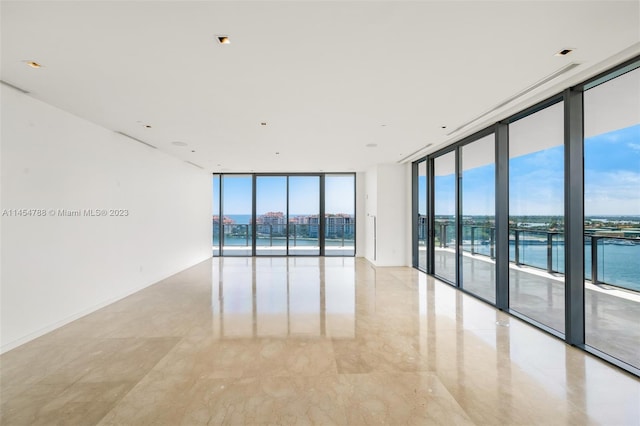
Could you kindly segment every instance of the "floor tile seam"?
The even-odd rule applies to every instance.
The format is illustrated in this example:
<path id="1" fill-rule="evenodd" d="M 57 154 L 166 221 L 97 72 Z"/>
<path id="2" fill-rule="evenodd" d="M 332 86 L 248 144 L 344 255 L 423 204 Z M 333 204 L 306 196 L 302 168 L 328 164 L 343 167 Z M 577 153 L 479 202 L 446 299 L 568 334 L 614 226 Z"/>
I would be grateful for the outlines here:
<path id="1" fill-rule="evenodd" d="M 455 401 L 455 403 L 458 407 L 474 425 L 482 426 L 484 424 L 479 422 L 475 419 L 480 416 L 475 414 L 474 410 L 469 411 L 463 407 L 468 404 L 464 404 L 455 397 L 452 391 L 440 377 L 440 375 L 438 371 L 432 373 L 434 377 L 440 385 L 446 392 L 446 393 L 451 400 Z"/>
<path id="2" fill-rule="evenodd" d="M 183 336 L 170 336 L 177 339 L 175 343 L 166 351 L 162 357 L 158 358 L 154 364 L 148 368 L 144 375 L 140 376 L 136 381 L 132 381 L 134 384 L 129 391 L 135 387 L 139 383 L 145 379 L 158 365 L 162 361 L 177 347 L 179 343 L 183 341 L 186 338 Z M 91 369 L 88 371 L 75 381 L 77 382 L 86 383 L 100 383 L 104 381 L 98 380 L 82 380 L 84 379 L 95 371 L 95 369 Z M 130 381 L 124 380 L 121 382 L 128 382 Z M 118 354 L 112 354 L 112 356 L 116 356 Z"/>
<path id="3" fill-rule="evenodd" d="M 264 374 L 243 374 L 239 376 L 228 377 L 209 377 L 205 380 L 232 380 L 234 381 L 250 379 L 262 379 L 285 378 L 291 379 L 300 378 L 306 379 L 315 378 L 326 378 L 335 377 L 340 374 L 337 370 L 337 365 L 335 371 L 336 372 L 317 373 L 313 374 L 297 373 L 286 373 Z"/>
<path id="4" fill-rule="evenodd" d="M 107 384 L 111 383 L 116 384 L 122 384 L 127 383 L 128 385 L 125 390 L 114 399 L 113 400 L 97 399 L 88 400 L 80 401 L 74 401 L 72 400 L 64 402 L 63 406 L 71 403 L 84 404 L 91 404 L 100 403 L 111 404 L 113 409 L 119 402 L 123 400 L 139 382 L 133 381 L 106 381 L 104 382 L 83 382 L 81 383 L 94 384 Z M 58 402 L 60 394 L 61 394 L 71 389 L 75 385 L 79 382 L 75 382 L 74 384 L 68 387 L 62 392 L 58 395 L 52 400 L 42 406 L 41 409 L 45 410 L 49 406 Z"/>
<path id="5" fill-rule="evenodd" d="M 8 404 L 12 401 L 19 398 L 24 396 L 28 397 L 31 395 L 25 395 L 32 387 L 37 386 L 63 386 L 62 390 L 60 391 L 58 395 L 63 393 L 70 389 L 73 385 L 79 381 L 78 379 L 70 383 L 43 383 L 39 382 L 30 384 L 21 392 L 10 398 L 6 401 L 2 401 L 2 404 Z M 39 410 L 45 407 L 43 406 L 39 407 Z"/>

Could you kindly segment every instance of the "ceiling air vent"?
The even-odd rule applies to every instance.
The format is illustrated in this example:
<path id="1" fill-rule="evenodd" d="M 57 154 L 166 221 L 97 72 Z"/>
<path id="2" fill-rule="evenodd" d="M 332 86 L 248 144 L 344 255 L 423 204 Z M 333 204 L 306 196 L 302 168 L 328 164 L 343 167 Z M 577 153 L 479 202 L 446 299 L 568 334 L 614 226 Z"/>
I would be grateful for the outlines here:
<path id="1" fill-rule="evenodd" d="M 0 80 L 1 83 L 20 92 L 25 94 L 29 94 L 30 92 L 14 85 L 2 80 Z"/>
<path id="2" fill-rule="evenodd" d="M 200 169 L 201 169 L 205 170 L 204 169 L 203 167 L 194 163 L 190 161 L 186 161 L 185 159 L 185 162 L 196 167 Z"/>
<path id="3" fill-rule="evenodd" d="M 157 147 L 139 139 L 120 131 L 116 131 L 115 133 L 119 134 L 135 141 L 142 144 L 154 149 L 157 149 Z"/>

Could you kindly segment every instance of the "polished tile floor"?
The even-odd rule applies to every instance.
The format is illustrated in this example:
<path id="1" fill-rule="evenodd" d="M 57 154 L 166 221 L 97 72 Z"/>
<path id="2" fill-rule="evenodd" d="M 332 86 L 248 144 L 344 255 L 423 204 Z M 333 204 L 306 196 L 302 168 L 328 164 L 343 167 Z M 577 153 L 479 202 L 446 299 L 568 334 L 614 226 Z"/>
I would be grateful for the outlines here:
<path id="1" fill-rule="evenodd" d="M 640 380 L 436 280 L 408 267 L 377 268 L 361 258 L 214 258 L 0 356 L 1 425 L 68 425 L 333 424 L 407 424 L 548 425 L 571 424 L 640 425 Z"/>
<path id="2" fill-rule="evenodd" d="M 618 359 L 640 370 L 640 293 L 615 287 L 610 285 L 595 285 L 588 281 L 585 284 L 585 336 L 586 344 Z M 510 286 L 510 306 L 513 311 L 539 322 L 561 333 L 565 332 L 565 286 L 563 274 L 550 274 L 540 269 L 511 263 L 509 272 Z M 495 263 L 485 256 L 464 254 L 463 286 L 466 290 L 492 302 L 495 300 Z M 446 272 L 444 276 L 455 278 L 455 253 L 448 249 L 436 249 L 435 254 L 436 270 Z"/>

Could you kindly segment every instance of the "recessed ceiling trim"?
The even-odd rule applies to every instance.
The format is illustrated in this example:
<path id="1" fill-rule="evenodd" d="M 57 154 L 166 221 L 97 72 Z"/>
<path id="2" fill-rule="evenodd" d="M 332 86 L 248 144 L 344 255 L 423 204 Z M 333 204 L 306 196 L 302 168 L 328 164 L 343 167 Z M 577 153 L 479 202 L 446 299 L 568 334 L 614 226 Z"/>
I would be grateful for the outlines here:
<path id="1" fill-rule="evenodd" d="M 158 149 L 157 147 L 148 143 L 137 138 L 120 131 L 116 131 L 114 132 L 130 139 L 154 149 Z"/>
<path id="2" fill-rule="evenodd" d="M 30 92 L 26 90 L 7 82 L 3 80 L 0 80 L 0 83 L 16 90 L 24 94 L 29 94 Z"/>
<path id="3" fill-rule="evenodd" d="M 581 65 L 580 63 L 573 62 L 564 66 L 514 95 L 507 98 L 489 110 L 470 120 L 457 127 L 456 129 L 448 133 L 447 136 L 450 136 L 487 116 L 508 105 L 546 84 L 564 74 Z"/>
<path id="4" fill-rule="evenodd" d="M 201 169 L 205 170 L 204 169 L 203 167 L 190 161 L 185 160 L 185 163 L 187 163 L 196 167 L 200 169 Z"/>

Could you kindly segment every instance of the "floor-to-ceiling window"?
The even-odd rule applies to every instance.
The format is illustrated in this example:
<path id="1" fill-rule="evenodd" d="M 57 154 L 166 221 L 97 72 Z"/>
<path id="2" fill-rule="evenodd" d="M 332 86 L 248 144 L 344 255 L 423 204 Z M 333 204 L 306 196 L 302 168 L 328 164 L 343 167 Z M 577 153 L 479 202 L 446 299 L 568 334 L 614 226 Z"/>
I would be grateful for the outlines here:
<path id="1" fill-rule="evenodd" d="M 333 255 L 340 256 L 355 256 L 355 174 L 326 174 L 325 180 L 325 255 L 329 256 Z"/>
<path id="2" fill-rule="evenodd" d="M 213 174 L 213 191 L 212 198 L 213 202 L 212 209 L 212 244 L 213 256 L 220 256 L 220 219 L 221 221 L 220 212 L 220 186 L 221 180 L 219 174 Z"/>
<path id="3" fill-rule="evenodd" d="M 256 176 L 256 217 L 255 221 L 256 231 L 256 255 L 287 255 L 288 196 L 287 188 L 287 176 Z"/>
<path id="4" fill-rule="evenodd" d="M 289 237 L 288 246 L 290 255 L 320 255 L 320 250 L 319 220 L 320 216 L 320 176 L 289 176 Z"/>
<path id="5" fill-rule="evenodd" d="M 488 301 L 495 302 L 495 170 L 495 137 L 493 133 L 478 140 L 462 146 L 460 150 L 462 175 L 461 180 L 462 203 L 461 208 L 462 233 L 461 237 L 462 249 L 460 256 L 462 267 L 461 287 Z"/>
<path id="6" fill-rule="evenodd" d="M 253 184 L 251 175 L 222 175 L 221 211 L 222 227 L 222 255 L 227 256 L 250 256 L 252 253 L 252 239 L 253 231 L 252 227 L 253 223 L 252 214 Z"/>
<path id="7" fill-rule="evenodd" d="M 434 228 L 435 234 L 434 243 L 434 272 L 437 276 L 456 284 L 456 244 L 457 240 L 456 231 L 456 152 L 452 151 L 434 159 Z"/>
<path id="8" fill-rule="evenodd" d="M 504 119 L 479 132 L 414 162 L 413 175 L 414 265 L 550 332 L 635 374 L 640 375 L 640 195 L 640 57 L 635 59 Z M 422 260 L 421 249 L 433 245 L 433 251 Z M 434 224 L 432 231 L 424 233 L 421 223 Z"/>
<path id="9" fill-rule="evenodd" d="M 509 305 L 511 309 L 562 333 L 565 329 L 564 248 L 564 135 L 563 103 L 560 102 L 509 124 L 509 220 L 510 240 Z"/>
<path id="10" fill-rule="evenodd" d="M 585 340 L 586 344 L 634 366 L 640 369 L 640 69 L 636 69 L 584 91 L 584 177 L 585 277 Z"/>
<path id="11" fill-rule="evenodd" d="M 316 174 L 213 174 L 213 256 L 273 256 L 300 255 L 355 256 L 355 173 L 320 173 Z"/>
<path id="12" fill-rule="evenodd" d="M 428 266 L 427 259 L 428 230 L 427 211 L 427 161 L 423 159 L 417 166 L 417 207 L 416 227 L 417 237 L 417 265 L 420 270 L 427 271 Z"/>

